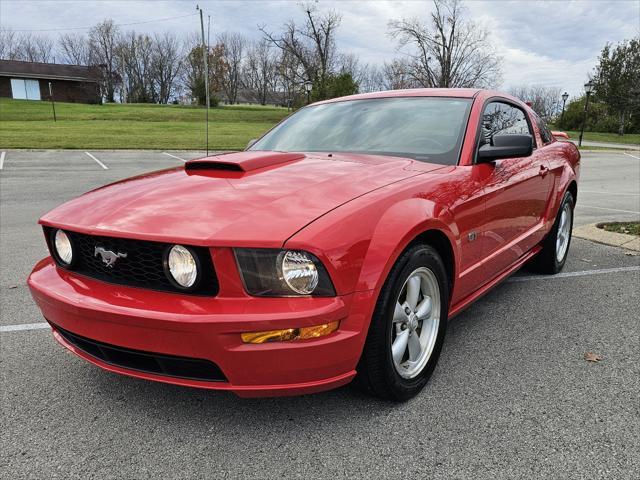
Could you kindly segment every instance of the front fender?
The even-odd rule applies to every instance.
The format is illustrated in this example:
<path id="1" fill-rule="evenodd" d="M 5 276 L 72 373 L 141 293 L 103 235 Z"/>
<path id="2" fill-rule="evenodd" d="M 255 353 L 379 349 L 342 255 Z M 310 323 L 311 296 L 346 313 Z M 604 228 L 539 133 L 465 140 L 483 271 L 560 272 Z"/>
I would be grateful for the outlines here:
<path id="1" fill-rule="evenodd" d="M 374 194 L 370 194 L 355 200 L 325 215 L 303 229 L 284 243 L 285 248 L 307 250 L 317 256 L 325 264 L 339 296 L 357 291 L 379 290 L 396 260 L 409 243 L 423 232 L 433 229 L 442 232 L 450 242 L 454 255 L 454 264 L 457 272 L 458 258 L 458 229 L 448 209 L 431 200 L 417 196 L 416 192 L 390 192 L 382 189 Z"/>
<path id="2" fill-rule="evenodd" d="M 401 254 L 414 239 L 424 232 L 431 230 L 436 230 L 442 233 L 447 237 L 454 253 L 454 279 L 458 268 L 458 246 L 459 231 L 449 210 L 430 200 L 419 198 L 411 198 L 395 204 L 385 211 L 376 225 L 363 264 L 356 288 L 358 290 L 374 290 L 379 293 L 391 269 Z"/>

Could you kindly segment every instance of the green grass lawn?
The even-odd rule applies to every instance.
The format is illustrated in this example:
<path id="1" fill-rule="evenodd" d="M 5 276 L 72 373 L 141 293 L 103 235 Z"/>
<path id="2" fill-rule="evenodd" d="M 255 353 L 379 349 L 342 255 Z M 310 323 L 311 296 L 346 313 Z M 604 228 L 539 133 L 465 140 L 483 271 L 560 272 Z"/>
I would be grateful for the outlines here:
<path id="1" fill-rule="evenodd" d="M 54 124 L 50 103 L 0 98 L 0 148 L 71 149 L 204 149 L 204 109 L 200 107 L 146 104 L 117 104 L 91 105 L 67 103 L 56 103 L 56 110 L 58 121 Z M 287 115 L 287 110 L 282 107 L 244 106 L 224 106 L 210 110 L 209 139 L 209 150 L 242 150 L 250 139 L 258 137 Z M 622 137 L 611 133 L 585 132 L 584 140 L 629 144 L 634 145 L 640 144 L 640 134 L 629 134 Z M 568 132 L 572 139 L 578 139 L 579 132 Z"/>
<path id="2" fill-rule="evenodd" d="M 640 145 L 640 134 L 627 134 L 620 136 L 615 133 L 587 132 L 584 132 L 583 141 L 604 142 L 634 145 Z M 578 140 L 580 133 L 579 131 L 566 131 L 572 140 Z M 548 126 L 553 130 L 558 130 L 556 127 Z"/>
<path id="3" fill-rule="evenodd" d="M 605 230 L 613 232 L 629 234 L 634 235 L 640 235 L 640 222 L 613 222 L 602 224 L 601 228 Z"/>
<path id="4" fill-rule="evenodd" d="M 67 149 L 186 149 L 203 150 L 205 146 L 205 111 L 202 107 L 147 104 L 117 104 L 91 105 L 67 103 L 56 103 L 57 120 L 54 124 L 50 102 L 2 99 L 0 101 L 0 148 Z M 283 108 L 256 106 L 225 106 L 209 110 L 209 150 L 242 150 L 250 139 L 258 137 L 287 115 L 287 110 Z"/>

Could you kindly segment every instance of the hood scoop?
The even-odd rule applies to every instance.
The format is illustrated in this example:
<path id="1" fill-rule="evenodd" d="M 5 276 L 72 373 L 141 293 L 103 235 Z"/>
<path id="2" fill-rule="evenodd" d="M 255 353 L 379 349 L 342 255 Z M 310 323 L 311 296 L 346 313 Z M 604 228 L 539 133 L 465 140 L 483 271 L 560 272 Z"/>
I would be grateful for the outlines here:
<path id="1" fill-rule="evenodd" d="M 246 173 L 261 169 L 304 159 L 306 155 L 299 153 L 271 152 L 270 151 L 243 151 L 213 156 L 191 160 L 185 163 L 185 171 L 206 170 Z"/>

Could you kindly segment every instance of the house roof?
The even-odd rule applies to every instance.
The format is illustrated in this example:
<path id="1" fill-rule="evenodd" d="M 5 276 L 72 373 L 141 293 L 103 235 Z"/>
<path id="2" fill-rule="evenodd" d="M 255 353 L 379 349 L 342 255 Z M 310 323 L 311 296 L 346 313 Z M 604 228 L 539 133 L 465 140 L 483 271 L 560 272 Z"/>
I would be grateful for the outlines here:
<path id="1" fill-rule="evenodd" d="M 77 65 L 58 64 L 20 61 L 14 60 L 0 60 L 0 76 L 6 76 L 24 78 L 51 79 L 88 82 L 98 82 L 99 72 L 97 67 L 92 67 Z"/>

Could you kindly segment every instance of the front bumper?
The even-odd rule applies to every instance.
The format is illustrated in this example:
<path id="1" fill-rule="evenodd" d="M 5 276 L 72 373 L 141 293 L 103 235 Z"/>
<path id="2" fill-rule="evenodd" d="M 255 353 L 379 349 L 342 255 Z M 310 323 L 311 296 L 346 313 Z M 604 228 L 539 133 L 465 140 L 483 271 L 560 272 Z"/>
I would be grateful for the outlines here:
<path id="1" fill-rule="evenodd" d="M 52 325 L 56 339 L 74 353 L 106 370 L 135 377 L 193 387 L 231 391 L 241 396 L 280 396 L 319 392 L 346 384 L 354 377 L 356 365 L 361 353 L 374 300 L 372 291 L 328 298 L 261 298 L 246 296 L 201 297 L 154 291 L 104 283 L 57 268 L 49 257 L 37 263 L 28 280 L 32 295 L 45 317 Z M 223 381 L 207 381 L 159 374 L 128 368 L 104 361 L 73 344 L 64 337 L 63 331 L 98 342 L 131 350 L 210 361 L 219 367 L 224 376 Z M 256 345 L 242 343 L 240 333 L 244 332 L 308 326 L 337 321 L 341 321 L 339 330 L 325 337 L 297 342 L 278 342 Z"/>

